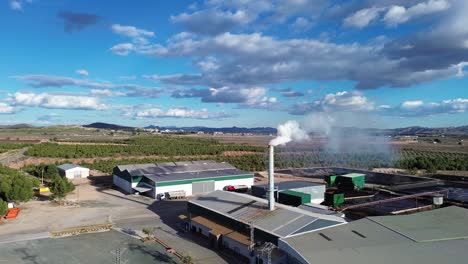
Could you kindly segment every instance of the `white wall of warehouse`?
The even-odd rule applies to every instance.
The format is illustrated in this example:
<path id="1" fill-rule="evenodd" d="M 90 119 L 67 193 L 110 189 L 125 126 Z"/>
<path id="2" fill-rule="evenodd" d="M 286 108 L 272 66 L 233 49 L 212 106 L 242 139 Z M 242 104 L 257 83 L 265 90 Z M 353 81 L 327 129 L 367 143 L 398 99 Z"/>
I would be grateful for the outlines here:
<path id="1" fill-rule="evenodd" d="M 117 186 L 123 190 L 128 193 L 133 193 L 133 189 L 131 189 L 137 185 L 137 183 L 131 183 L 115 175 L 113 175 L 113 184 Z"/>
<path id="2" fill-rule="evenodd" d="M 76 167 L 76 168 L 69 169 L 65 171 L 65 177 L 69 179 L 82 178 L 87 178 L 89 175 L 89 171 L 91 171 L 87 168 L 80 167 Z"/>
<path id="3" fill-rule="evenodd" d="M 162 193 L 174 191 L 179 191 L 183 190 L 185 191 L 187 196 L 191 196 L 193 195 L 192 190 L 192 184 L 185 184 L 166 186 L 158 187 L 156 183 L 155 196 L 153 197 L 157 197 L 157 195 Z M 228 185 L 246 185 L 250 188 L 253 184 L 254 182 L 254 178 L 252 177 L 253 178 L 237 179 L 233 180 L 215 181 L 215 190 L 223 190 L 224 187 Z"/>

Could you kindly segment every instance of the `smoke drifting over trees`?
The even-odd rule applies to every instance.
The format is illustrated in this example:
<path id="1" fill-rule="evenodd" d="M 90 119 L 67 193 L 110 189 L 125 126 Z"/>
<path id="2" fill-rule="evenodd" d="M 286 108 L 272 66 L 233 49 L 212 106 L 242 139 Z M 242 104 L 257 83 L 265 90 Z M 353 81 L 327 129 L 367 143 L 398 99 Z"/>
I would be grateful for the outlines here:
<path id="1" fill-rule="evenodd" d="M 370 125 L 370 120 L 364 115 L 349 113 L 344 114 L 323 112 L 316 112 L 305 117 L 300 125 L 297 121 L 291 120 L 278 126 L 278 136 L 270 142 L 270 145 L 277 146 L 279 145 L 284 146 L 288 143 L 303 143 L 301 144 L 291 144 L 280 150 L 278 154 L 282 156 L 281 159 L 287 159 L 287 155 L 282 155 L 279 153 L 287 153 L 294 152 L 294 155 L 301 153 L 305 156 L 313 152 L 317 155 L 328 156 L 332 155 L 347 154 L 361 154 L 370 157 L 379 157 L 385 160 L 385 164 L 389 166 L 388 161 L 397 159 L 398 153 L 392 150 L 389 143 L 389 138 L 381 135 L 373 135 L 361 128 Z M 369 165 L 376 163 L 375 158 L 365 160 L 369 160 Z M 354 124 L 344 128 L 343 124 Z M 361 164 L 366 162 L 361 160 Z"/>

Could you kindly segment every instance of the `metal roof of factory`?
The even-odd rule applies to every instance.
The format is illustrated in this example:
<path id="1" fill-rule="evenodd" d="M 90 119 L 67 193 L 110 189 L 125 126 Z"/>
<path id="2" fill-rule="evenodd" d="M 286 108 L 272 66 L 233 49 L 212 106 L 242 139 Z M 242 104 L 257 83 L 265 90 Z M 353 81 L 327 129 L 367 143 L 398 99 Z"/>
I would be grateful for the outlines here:
<path id="1" fill-rule="evenodd" d="M 298 258 L 302 258 L 302 263 L 327 263 L 331 264 L 340 263 L 354 264 L 371 263 L 387 264 L 394 263 L 414 263 L 418 264 L 437 263 L 461 263 L 460 259 L 464 259 L 465 251 L 468 246 L 468 231 L 466 224 L 468 217 L 468 210 L 456 207 L 450 207 L 409 215 L 373 217 L 358 220 L 348 224 L 322 230 L 280 239 L 280 247 L 294 255 Z"/>
<path id="2" fill-rule="evenodd" d="M 246 224 L 253 222 L 255 227 L 278 237 L 286 237 L 295 234 L 301 233 L 346 223 L 345 219 L 335 216 L 327 215 L 323 215 L 284 205 L 276 204 L 275 210 L 269 212 L 266 200 L 244 194 L 221 191 L 215 191 L 197 198 L 189 202 L 231 218 Z"/>
<path id="3" fill-rule="evenodd" d="M 144 176 L 156 182 L 170 181 L 191 179 L 219 177 L 241 175 L 250 174 L 252 173 L 237 169 L 228 163 L 222 162 L 218 162 L 211 160 L 207 160 L 205 161 L 193 161 L 179 162 L 157 163 L 126 165 L 118 165 L 117 168 L 121 171 L 127 171 L 132 176 Z"/>
<path id="4" fill-rule="evenodd" d="M 275 182 L 275 187 L 279 189 L 277 190 L 286 190 L 300 188 L 315 186 L 324 186 L 324 184 L 320 183 L 315 183 L 307 181 L 284 181 L 282 182 Z M 254 185 L 253 187 L 257 187 L 261 188 L 266 189 L 268 188 L 268 184 L 262 184 L 258 185 Z"/>

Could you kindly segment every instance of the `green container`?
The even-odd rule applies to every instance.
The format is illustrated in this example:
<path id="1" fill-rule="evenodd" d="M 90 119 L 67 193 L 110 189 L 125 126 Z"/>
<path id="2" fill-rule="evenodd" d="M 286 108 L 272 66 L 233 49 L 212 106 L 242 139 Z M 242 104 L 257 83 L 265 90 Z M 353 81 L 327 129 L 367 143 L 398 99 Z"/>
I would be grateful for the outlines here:
<path id="1" fill-rule="evenodd" d="M 329 193 L 325 193 L 325 202 L 326 204 L 335 208 L 344 203 L 344 194 L 342 193 L 336 193 L 327 192 Z"/>
<path id="2" fill-rule="evenodd" d="M 284 190 L 279 193 L 279 197 L 278 198 L 280 203 L 289 205 L 298 206 L 302 204 L 306 204 L 311 202 L 311 195 L 307 193 L 300 192 L 291 190 Z"/>
<path id="3" fill-rule="evenodd" d="M 350 178 L 352 182 L 358 189 L 362 189 L 364 187 L 365 183 L 365 174 L 357 173 L 348 173 L 350 174 L 346 174 L 339 176 L 341 177 Z"/>
<path id="4" fill-rule="evenodd" d="M 325 175 L 324 181 L 325 179 L 325 183 L 326 181 L 329 187 L 330 187 L 334 186 L 335 182 L 335 181 L 337 177 L 336 175 L 327 175 L 326 177 Z"/>

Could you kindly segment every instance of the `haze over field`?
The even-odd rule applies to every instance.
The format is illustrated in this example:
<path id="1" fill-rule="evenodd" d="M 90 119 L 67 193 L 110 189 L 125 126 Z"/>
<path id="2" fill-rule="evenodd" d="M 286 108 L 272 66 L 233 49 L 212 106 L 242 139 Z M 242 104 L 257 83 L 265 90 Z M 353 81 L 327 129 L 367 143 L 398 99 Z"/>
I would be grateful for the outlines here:
<path id="1" fill-rule="evenodd" d="M 384 128 L 415 126 L 441 127 L 466 125 L 468 100 L 466 71 L 468 63 L 468 2 L 464 0 L 420 0 L 352 1 L 330 0 L 186 1 L 89 1 L 44 1 L 10 0 L 0 2 L 0 20 L 4 26 L 0 56 L 6 63 L 0 64 L 0 120 L 2 125 L 25 123 L 37 125 L 80 124 L 107 122 L 127 126 L 143 126 L 273 127 L 291 120 L 302 123 L 306 131 L 316 131 L 330 135 L 330 126 L 350 126 Z"/>

